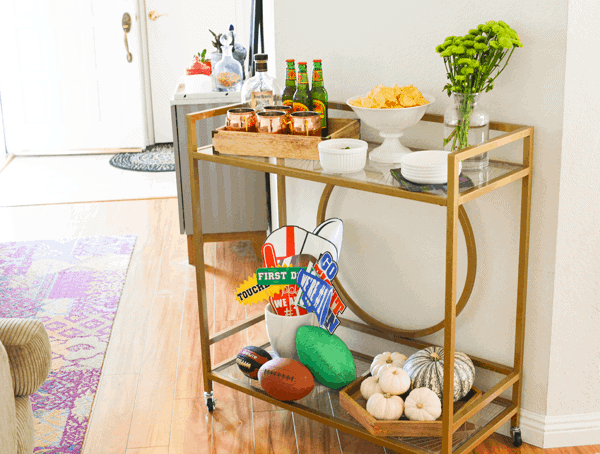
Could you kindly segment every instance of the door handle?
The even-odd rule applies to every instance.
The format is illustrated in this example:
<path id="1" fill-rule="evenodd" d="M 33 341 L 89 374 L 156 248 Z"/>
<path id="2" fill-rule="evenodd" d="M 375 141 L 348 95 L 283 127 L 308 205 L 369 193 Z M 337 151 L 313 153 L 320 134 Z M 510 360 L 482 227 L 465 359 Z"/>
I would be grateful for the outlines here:
<path id="1" fill-rule="evenodd" d="M 131 63 L 133 58 L 131 52 L 129 51 L 128 44 L 127 34 L 130 32 L 131 28 L 131 23 L 132 23 L 130 14 L 126 12 L 123 14 L 122 21 L 122 27 L 124 31 L 124 42 L 127 54 L 126 55 L 127 60 L 130 64 Z"/>
<path id="2" fill-rule="evenodd" d="M 159 14 L 157 11 L 153 10 L 151 10 L 148 16 L 150 20 L 154 21 L 158 19 L 159 17 L 169 15 L 166 13 Z"/>

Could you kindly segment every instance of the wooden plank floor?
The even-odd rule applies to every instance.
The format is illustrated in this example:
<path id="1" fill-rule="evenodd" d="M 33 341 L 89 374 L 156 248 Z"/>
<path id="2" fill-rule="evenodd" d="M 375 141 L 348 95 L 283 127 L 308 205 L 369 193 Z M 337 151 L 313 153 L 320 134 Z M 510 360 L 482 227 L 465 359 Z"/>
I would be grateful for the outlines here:
<path id="1" fill-rule="evenodd" d="M 84 454 L 201 454 L 292 453 L 303 454 L 348 453 L 385 454 L 387 450 L 219 385 L 214 386 L 219 407 L 211 415 L 204 405 L 199 347 L 198 316 L 194 268 L 187 264 L 186 236 L 179 235 L 176 199 L 152 200 L 6 208 L 0 208 L 0 241 L 13 241 L 66 238 L 102 235 L 134 234 L 138 236 L 110 341 L 84 447 Z M 233 300 L 232 289 L 259 265 L 249 242 L 209 244 L 205 246 L 210 329 L 212 333 L 262 311 L 261 307 L 242 307 Z M 600 445 L 594 446 L 543 450 L 526 444 L 516 450 L 507 438 L 496 434 L 473 452 L 479 454 L 594 454 L 600 452 Z M 266 339 L 264 322 L 212 346 L 213 363 L 228 358 L 247 345 L 257 344 Z M 319 397 L 319 405 L 331 412 L 343 412 L 335 402 L 325 399 L 326 394 Z"/>

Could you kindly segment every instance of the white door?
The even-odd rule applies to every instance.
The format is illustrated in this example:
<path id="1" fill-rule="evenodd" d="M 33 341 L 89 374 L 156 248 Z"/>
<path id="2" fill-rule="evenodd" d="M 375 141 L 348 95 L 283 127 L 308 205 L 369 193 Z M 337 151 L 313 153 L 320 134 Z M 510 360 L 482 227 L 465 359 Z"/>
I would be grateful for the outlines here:
<path id="1" fill-rule="evenodd" d="M 236 41 L 248 48 L 251 0 L 184 0 L 174 2 L 170 0 L 146 0 L 146 14 L 151 87 L 154 128 L 154 139 L 156 143 L 172 142 L 173 138 L 171 121 L 170 100 L 179 82 L 180 77 L 185 76 L 185 68 L 191 64 L 194 55 L 206 48 L 208 56 L 214 49 L 211 43 L 213 39 L 209 29 L 218 34 L 228 31 L 230 24 L 234 25 L 237 36 Z M 159 17 L 155 20 L 151 20 L 148 15 L 154 10 Z"/>
<path id="2" fill-rule="evenodd" d="M 135 0 L 6 0 L 3 4 L 0 22 L 3 53 L 0 85 L 7 149 L 9 153 L 40 150 L 81 149 L 138 147 L 144 146 L 143 111 L 141 92 L 139 37 L 139 22 L 136 18 Z M 129 48 L 133 55 L 132 63 L 127 63 L 123 29 L 120 21 L 127 10 L 132 18 L 132 29 L 128 36 Z"/>

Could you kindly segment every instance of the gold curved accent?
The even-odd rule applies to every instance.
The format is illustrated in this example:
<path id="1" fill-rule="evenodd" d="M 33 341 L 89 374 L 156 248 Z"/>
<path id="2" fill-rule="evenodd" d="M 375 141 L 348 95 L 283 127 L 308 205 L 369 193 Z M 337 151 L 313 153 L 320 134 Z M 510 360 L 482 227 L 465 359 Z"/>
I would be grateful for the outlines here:
<path id="1" fill-rule="evenodd" d="M 337 277 L 331 282 L 341 298 L 353 312 L 355 314 L 364 321 L 386 332 L 391 332 L 405 338 L 413 338 L 422 337 L 436 332 L 440 330 L 444 327 L 444 320 L 430 327 L 414 330 L 406 330 L 390 326 L 383 323 L 370 315 L 360 308 L 356 302 L 351 298 Z M 464 288 L 460 298 L 456 306 L 456 316 L 460 314 L 466 305 L 471 295 L 475 282 L 477 263 L 477 257 L 476 244 L 471 223 L 464 207 L 461 204 L 458 211 L 459 218 L 464 234 L 467 250 L 467 274 Z M 326 210 L 333 190 L 336 185 L 327 184 L 323 191 L 319 204 L 317 215 L 317 225 L 325 221 L 326 217 Z"/>

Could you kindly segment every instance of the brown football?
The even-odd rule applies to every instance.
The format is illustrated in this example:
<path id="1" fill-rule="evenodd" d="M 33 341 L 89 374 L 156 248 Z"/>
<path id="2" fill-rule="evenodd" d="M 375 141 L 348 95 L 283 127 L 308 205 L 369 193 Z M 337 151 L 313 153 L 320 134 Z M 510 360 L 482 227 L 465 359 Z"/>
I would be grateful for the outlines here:
<path id="1" fill-rule="evenodd" d="M 267 394 L 276 399 L 284 401 L 290 401 L 300 399 L 308 395 L 314 387 L 314 379 L 309 369 L 299 362 L 292 359 L 282 358 L 277 358 L 263 364 L 260 368 L 258 374 L 258 378 L 262 387 Z"/>

